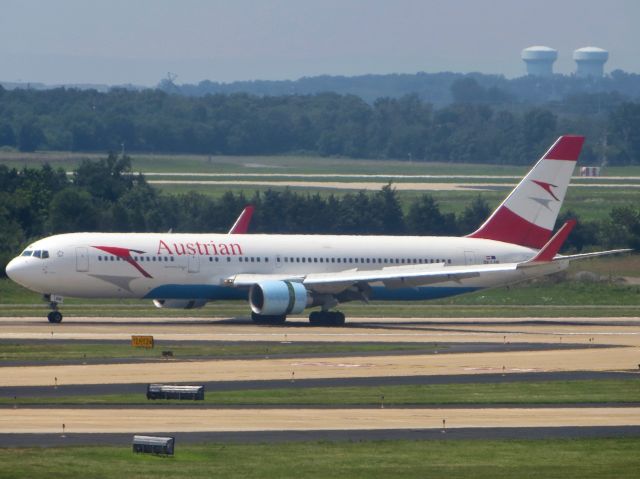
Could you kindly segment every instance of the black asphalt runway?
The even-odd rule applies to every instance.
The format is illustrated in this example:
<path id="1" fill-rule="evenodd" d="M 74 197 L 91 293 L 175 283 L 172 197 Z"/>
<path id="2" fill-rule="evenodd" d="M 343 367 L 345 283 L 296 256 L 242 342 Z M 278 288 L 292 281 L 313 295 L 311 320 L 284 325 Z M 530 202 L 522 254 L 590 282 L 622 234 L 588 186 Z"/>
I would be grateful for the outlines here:
<path id="1" fill-rule="evenodd" d="M 640 380 L 640 372 L 633 371 L 623 372 L 609 372 L 577 371 L 575 372 L 548 372 L 475 374 L 461 375 L 375 377 L 357 378 L 334 378 L 291 380 L 220 381 L 216 382 L 195 383 L 205 385 L 205 391 L 231 391 L 261 389 L 343 387 L 364 387 L 412 385 L 487 383 L 501 383 L 543 381 L 598 380 L 605 379 L 631 379 Z M 81 396 L 119 394 L 146 394 L 147 383 L 134 383 L 132 384 L 108 384 L 45 386 L 0 387 L 0 397 L 5 398 L 45 397 L 50 398 L 72 396 Z"/>
<path id="2" fill-rule="evenodd" d="M 361 441 L 406 440 L 416 441 L 431 440 L 496 440 L 507 439 L 520 440 L 555 439 L 640 437 L 640 426 L 605 426 L 601 427 L 556 427 L 526 428 L 471 428 L 449 429 L 445 431 L 441 429 L 415 429 L 350 431 L 344 430 L 300 431 L 217 432 L 168 433 L 146 433 L 142 431 L 136 434 L 159 436 L 172 436 L 176 438 L 175 454 L 179 456 L 181 444 L 215 443 L 222 444 L 241 444 L 332 441 Z M 28 447 L 54 447 L 108 445 L 131 449 L 133 434 L 101 434 L 45 434 L 0 434 L 0 447 L 5 448 Z"/>

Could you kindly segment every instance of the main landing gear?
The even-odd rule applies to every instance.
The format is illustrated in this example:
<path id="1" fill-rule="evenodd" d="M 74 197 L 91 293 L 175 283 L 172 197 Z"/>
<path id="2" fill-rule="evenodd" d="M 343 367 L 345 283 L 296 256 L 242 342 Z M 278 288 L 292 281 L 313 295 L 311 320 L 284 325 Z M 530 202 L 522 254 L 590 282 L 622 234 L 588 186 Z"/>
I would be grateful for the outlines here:
<path id="1" fill-rule="evenodd" d="M 282 325 L 286 320 L 286 315 L 262 315 L 251 312 L 251 318 L 254 323 L 258 324 L 269 325 Z"/>
<path id="2" fill-rule="evenodd" d="M 343 326 L 345 323 L 345 316 L 343 313 L 336 311 L 316 311 L 309 314 L 309 323 L 314 326 Z M 251 312 L 251 318 L 254 323 L 264 325 L 281 325 L 285 323 L 286 319 L 286 315 L 261 315 Z"/>
<path id="3" fill-rule="evenodd" d="M 62 321 L 63 317 L 62 313 L 58 309 L 58 304 L 63 302 L 63 298 L 56 295 L 45 294 L 44 297 L 45 301 L 49 302 L 49 307 L 53 310 L 47 314 L 47 318 L 50 323 L 59 323 Z"/>
<path id="4" fill-rule="evenodd" d="M 322 326 L 343 326 L 345 323 L 345 315 L 338 311 L 316 311 L 309 314 L 309 321 L 311 325 Z"/>

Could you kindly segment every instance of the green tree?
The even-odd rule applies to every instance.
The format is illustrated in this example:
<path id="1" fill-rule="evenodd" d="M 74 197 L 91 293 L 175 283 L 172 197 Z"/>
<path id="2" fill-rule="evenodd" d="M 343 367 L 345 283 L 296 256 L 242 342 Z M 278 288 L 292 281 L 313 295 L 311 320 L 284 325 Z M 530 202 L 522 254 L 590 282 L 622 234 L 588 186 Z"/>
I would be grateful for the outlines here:
<path id="1" fill-rule="evenodd" d="M 94 205 L 90 193 L 84 190 L 76 188 L 66 188 L 55 195 L 52 200 L 49 210 L 49 230 L 55 233 L 74 232 L 94 231 L 99 223 L 99 213 L 97 209 Z"/>
<path id="2" fill-rule="evenodd" d="M 458 221 L 458 228 L 461 233 L 468 234 L 476 230 L 490 215 L 491 211 L 487 202 L 484 198 L 478 195 L 472 201 L 463 211 Z"/>
<path id="3" fill-rule="evenodd" d="M 33 121 L 30 121 L 23 124 L 19 130 L 18 139 L 18 147 L 20 151 L 27 152 L 33 152 L 45 142 L 45 136 L 42 129 Z"/>
<path id="4" fill-rule="evenodd" d="M 455 215 L 451 213 L 445 214 L 442 213 L 436 200 L 430 195 L 423 194 L 410 207 L 407 217 L 407 224 L 410 233 L 418 235 L 449 235 L 456 234 L 457 231 L 455 219 Z"/>

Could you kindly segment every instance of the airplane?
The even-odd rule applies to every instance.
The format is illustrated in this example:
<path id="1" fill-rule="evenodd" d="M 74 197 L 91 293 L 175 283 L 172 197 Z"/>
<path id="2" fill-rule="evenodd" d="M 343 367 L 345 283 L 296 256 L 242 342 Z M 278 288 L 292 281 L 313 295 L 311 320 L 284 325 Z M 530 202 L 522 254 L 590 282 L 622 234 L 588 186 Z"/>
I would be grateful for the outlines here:
<path id="1" fill-rule="evenodd" d="M 253 321 L 259 324 L 283 324 L 289 315 L 302 313 L 307 308 L 320 307 L 308 315 L 312 325 L 343 326 L 346 315 L 334 309 L 341 303 L 357 300 L 421 300 L 445 297 L 509 284 L 561 271 L 573 260 L 631 251 L 624 249 L 560 256 L 558 252 L 575 224 L 574 220 L 568 221 L 553 235 L 553 229 L 585 138 L 568 135 L 557 140 L 481 226 L 475 231 L 463 237 L 233 234 L 201 234 L 179 233 L 70 233 L 47 237 L 30 245 L 7 265 L 6 272 L 11 279 L 29 289 L 43 294 L 52 307 L 47 319 L 54 324 L 63 320 L 58 307 L 66 296 L 89 298 L 127 298 L 150 299 L 159 308 L 198 308 L 210 301 L 248 299 Z"/>

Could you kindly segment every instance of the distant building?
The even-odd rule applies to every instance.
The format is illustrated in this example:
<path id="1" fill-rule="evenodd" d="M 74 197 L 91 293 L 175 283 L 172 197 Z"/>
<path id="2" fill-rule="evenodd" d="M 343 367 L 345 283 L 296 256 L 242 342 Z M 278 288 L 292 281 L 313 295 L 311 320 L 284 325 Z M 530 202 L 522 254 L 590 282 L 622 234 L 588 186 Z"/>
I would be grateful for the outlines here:
<path id="1" fill-rule="evenodd" d="M 609 55 L 608 51 L 597 47 L 584 47 L 574 51 L 573 58 L 577 65 L 576 75 L 580 77 L 602 77 L 604 73 L 604 65 L 608 59 Z"/>
<path id="2" fill-rule="evenodd" d="M 521 59 L 526 63 L 527 74 L 537 76 L 549 76 L 553 75 L 553 63 L 556 61 L 558 54 L 557 50 L 544 46 L 531 46 L 521 51 Z"/>

